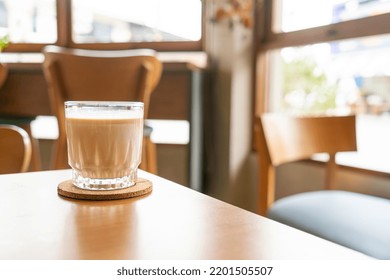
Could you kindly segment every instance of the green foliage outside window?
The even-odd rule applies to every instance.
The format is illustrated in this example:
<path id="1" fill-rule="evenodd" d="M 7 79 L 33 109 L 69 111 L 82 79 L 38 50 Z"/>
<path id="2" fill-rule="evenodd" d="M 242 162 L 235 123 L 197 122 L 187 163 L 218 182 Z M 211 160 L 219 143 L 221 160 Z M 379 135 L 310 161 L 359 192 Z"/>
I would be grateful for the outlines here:
<path id="1" fill-rule="evenodd" d="M 7 36 L 3 36 L 5 37 L 1 37 L 0 40 L 0 52 L 5 48 L 8 46 L 9 42 L 9 37 Z"/>
<path id="2" fill-rule="evenodd" d="M 324 114 L 336 108 L 336 84 L 330 82 L 326 75 L 321 71 L 319 69 L 315 61 L 309 58 L 302 58 L 293 60 L 290 62 L 283 62 L 284 80 L 284 86 L 283 90 L 284 94 L 284 98 L 283 103 L 286 111 L 298 114 Z"/>

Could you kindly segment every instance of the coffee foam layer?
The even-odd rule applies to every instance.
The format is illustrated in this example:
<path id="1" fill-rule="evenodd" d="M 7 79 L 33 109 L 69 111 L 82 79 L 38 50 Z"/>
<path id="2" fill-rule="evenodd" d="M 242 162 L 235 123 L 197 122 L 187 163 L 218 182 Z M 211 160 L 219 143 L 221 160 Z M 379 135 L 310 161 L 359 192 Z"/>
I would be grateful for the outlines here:
<path id="1" fill-rule="evenodd" d="M 67 109 L 66 112 L 66 118 L 89 119 L 135 119 L 142 118 L 143 116 L 143 111 L 141 110 L 118 110 L 108 111 L 86 110 L 77 110 Z"/>

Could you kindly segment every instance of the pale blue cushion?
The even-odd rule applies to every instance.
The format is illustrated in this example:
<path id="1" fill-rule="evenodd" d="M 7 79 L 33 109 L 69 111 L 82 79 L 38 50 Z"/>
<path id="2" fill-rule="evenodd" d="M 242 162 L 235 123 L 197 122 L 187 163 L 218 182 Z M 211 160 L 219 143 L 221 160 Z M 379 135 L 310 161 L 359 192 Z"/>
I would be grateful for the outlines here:
<path id="1" fill-rule="evenodd" d="M 283 198 L 275 202 L 269 213 L 269 218 L 291 226 L 363 253 L 378 259 L 390 259 L 390 200 L 373 196 L 344 191 L 335 191 L 320 191 L 298 194 Z"/>

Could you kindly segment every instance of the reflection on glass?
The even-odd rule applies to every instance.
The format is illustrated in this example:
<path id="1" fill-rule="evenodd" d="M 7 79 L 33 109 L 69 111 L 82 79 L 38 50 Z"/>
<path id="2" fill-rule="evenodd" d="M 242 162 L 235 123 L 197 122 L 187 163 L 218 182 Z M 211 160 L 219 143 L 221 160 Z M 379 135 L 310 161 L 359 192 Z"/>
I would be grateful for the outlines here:
<path id="1" fill-rule="evenodd" d="M 367 17 L 390 12 L 390 0 L 315 0 L 276 0 L 276 8 L 280 10 L 280 14 L 276 15 L 276 19 L 273 26 L 274 32 L 286 32 L 299 30 L 355 19 Z"/>
<path id="2" fill-rule="evenodd" d="M 56 0 L 0 0 L 0 36 L 9 35 L 11 42 L 16 43 L 54 43 L 57 39 L 56 7 Z"/>
<path id="3" fill-rule="evenodd" d="M 274 53 L 274 64 L 276 76 L 274 80 L 279 82 L 272 85 L 273 93 L 269 96 L 274 97 L 272 104 L 274 111 L 284 111 L 302 114 L 340 113 L 349 113 L 386 114 L 390 113 L 390 71 L 388 65 L 390 65 L 390 36 L 374 36 L 365 38 L 318 44 L 294 48 L 286 48 Z"/>
<path id="4" fill-rule="evenodd" d="M 73 0 L 73 30 L 74 40 L 79 43 L 106 42 L 147 42 L 170 41 L 198 41 L 201 37 L 201 0 L 145 0 L 141 1 L 135 0 Z"/>

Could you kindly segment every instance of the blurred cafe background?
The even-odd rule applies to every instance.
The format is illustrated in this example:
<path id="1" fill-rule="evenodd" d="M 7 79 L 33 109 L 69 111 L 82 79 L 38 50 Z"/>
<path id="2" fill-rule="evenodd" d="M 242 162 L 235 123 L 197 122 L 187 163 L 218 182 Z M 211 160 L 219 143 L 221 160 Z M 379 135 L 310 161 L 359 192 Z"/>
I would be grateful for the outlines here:
<path id="1" fill-rule="evenodd" d="M 47 86 L 42 69 L 44 58 L 42 50 L 47 44 L 71 48 L 101 50 L 113 50 L 146 48 L 155 50 L 163 64 L 163 73 L 159 84 L 151 97 L 149 111 L 146 122 L 153 130 L 151 138 L 157 148 L 157 175 L 254 212 L 257 208 L 258 182 L 257 154 L 253 143 L 254 117 L 266 112 L 274 112 L 297 115 L 334 115 L 357 114 L 358 151 L 341 154 L 338 160 L 342 167 L 338 182 L 344 185 L 355 185 L 359 192 L 390 198 L 389 180 L 390 176 L 390 0 L 158 0 L 0 0 L 0 38 L 7 38 L 9 43 L 0 54 L 0 62 L 7 70 L 5 82 L 0 86 L 0 122 L 28 125 L 35 148 L 30 171 L 52 169 L 51 160 L 52 146 L 58 136 L 58 127 L 49 103 Z M 323 169 L 322 160 L 320 156 L 311 160 L 279 167 L 277 173 L 277 198 L 302 191 L 302 182 L 314 189 L 319 188 Z M 83 73 L 77 73 L 82 80 Z"/>

